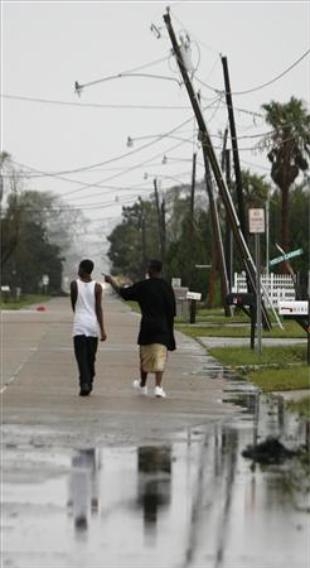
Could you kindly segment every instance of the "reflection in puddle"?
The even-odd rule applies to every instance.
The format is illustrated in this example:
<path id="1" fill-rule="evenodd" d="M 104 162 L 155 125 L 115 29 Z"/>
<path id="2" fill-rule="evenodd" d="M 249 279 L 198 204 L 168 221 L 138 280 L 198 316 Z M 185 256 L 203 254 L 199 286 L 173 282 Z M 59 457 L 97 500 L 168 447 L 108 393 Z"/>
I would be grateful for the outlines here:
<path id="1" fill-rule="evenodd" d="M 151 536 L 156 530 L 156 526 L 159 510 L 169 507 L 171 492 L 171 447 L 157 447 L 147 446 L 138 448 L 137 462 L 138 468 L 138 477 L 137 500 L 138 505 L 142 508 L 145 531 Z"/>
<path id="2" fill-rule="evenodd" d="M 69 513 L 73 515 L 76 530 L 82 531 L 87 529 L 90 515 L 98 512 L 99 495 L 98 478 L 98 472 L 100 465 L 99 459 L 95 449 L 77 450 L 72 459 L 72 468 L 69 483 L 69 494 L 68 505 Z"/>
<path id="3" fill-rule="evenodd" d="M 276 401 L 257 397 L 254 406 L 252 393 L 247 399 L 253 421 L 237 421 L 227 424 L 214 424 L 184 431 L 173 443 L 135 447 L 104 446 L 99 449 L 63 450 L 55 451 L 53 458 L 41 449 L 6 449 L 4 508 L 2 523 L 4 567 L 27 568 L 91 568 L 105 566 L 109 568 L 253 568 L 306 568 L 309 558 L 307 554 L 309 515 L 307 476 L 310 463 L 294 459 L 281 465 L 264 468 L 242 457 L 242 452 L 246 446 L 264 438 L 267 434 L 280 435 L 286 444 L 304 444 L 306 427 Z"/>

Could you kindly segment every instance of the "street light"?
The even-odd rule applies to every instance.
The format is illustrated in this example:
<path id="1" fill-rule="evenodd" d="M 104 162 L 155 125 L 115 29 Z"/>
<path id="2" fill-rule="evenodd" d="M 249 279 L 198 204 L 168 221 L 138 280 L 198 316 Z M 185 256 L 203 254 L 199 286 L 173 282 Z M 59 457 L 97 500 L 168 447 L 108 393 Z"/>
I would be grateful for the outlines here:
<path id="1" fill-rule="evenodd" d="M 155 177 L 157 180 L 162 178 L 165 179 L 170 179 L 176 182 L 177 182 L 178 185 L 182 185 L 183 183 L 181 180 L 176 177 L 169 175 L 165 175 L 161 174 L 159 175 L 154 175 L 153 178 Z M 147 172 L 145 172 L 143 176 L 143 179 L 148 179 L 150 174 Z"/>
<path id="2" fill-rule="evenodd" d="M 127 136 L 126 145 L 128 147 L 133 147 L 135 142 L 137 141 L 141 141 L 149 139 L 158 139 L 158 140 L 162 139 L 167 138 L 183 142 L 185 142 L 192 145 L 192 140 L 188 138 L 184 138 L 179 136 L 175 136 L 171 134 L 163 133 L 158 133 L 160 134 L 152 135 L 147 135 L 135 137 Z"/>

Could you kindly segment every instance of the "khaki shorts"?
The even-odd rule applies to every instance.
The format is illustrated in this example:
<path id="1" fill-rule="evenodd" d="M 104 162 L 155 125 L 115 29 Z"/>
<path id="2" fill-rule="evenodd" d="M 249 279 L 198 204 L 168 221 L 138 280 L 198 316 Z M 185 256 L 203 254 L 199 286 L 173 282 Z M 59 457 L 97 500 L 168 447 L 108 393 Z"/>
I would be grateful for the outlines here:
<path id="1" fill-rule="evenodd" d="M 167 347 L 161 344 L 156 343 L 148 345 L 140 345 L 140 357 L 141 367 L 144 372 L 162 372 L 164 371 L 167 358 Z"/>

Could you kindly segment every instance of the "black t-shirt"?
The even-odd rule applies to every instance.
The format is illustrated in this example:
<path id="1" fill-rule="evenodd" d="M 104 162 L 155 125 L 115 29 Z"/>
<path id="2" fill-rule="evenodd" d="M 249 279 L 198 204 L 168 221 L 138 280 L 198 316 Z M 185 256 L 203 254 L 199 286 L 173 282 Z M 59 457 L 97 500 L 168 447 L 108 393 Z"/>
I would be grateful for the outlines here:
<path id="1" fill-rule="evenodd" d="M 173 330 L 174 318 L 176 314 L 175 299 L 174 293 L 172 288 L 166 281 L 161 278 L 154 277 L 138 282 L 131 286 L 122 288 L 119 291 L 122 298 L 128 300 L 137 301 L 140 307 L 142 316 L 138 338 L 138 344 L 145 345 L 156 343 L 165 345 L 170 351 L 176 348 Z"/>

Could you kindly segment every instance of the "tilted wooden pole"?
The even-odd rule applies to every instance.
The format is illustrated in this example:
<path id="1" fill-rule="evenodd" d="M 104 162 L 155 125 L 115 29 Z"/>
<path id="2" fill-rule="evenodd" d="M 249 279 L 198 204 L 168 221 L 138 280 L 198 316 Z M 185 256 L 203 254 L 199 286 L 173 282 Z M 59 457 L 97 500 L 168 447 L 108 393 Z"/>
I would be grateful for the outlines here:
<path id="1" fill-rule="evenodd" d="M 230 193 L 227 187 L 214 150 L 204 119 L 197 96 L 188 75 L 176 37 L 171 22 L 169 9 L 163 16 L 171 41 L 178 65 L 193 108 L 198 125 L 204 154 L 208 159 L 227 213 L 227 217 L 233 232 L 235 240 L 247 274 L 252 290 L 256 292 L 256 267 L 242 232 L 241 228 Z M 263 315 L 265 326 L 271 328 L 269 316 L 265 306 L 263 306 Z"/>

